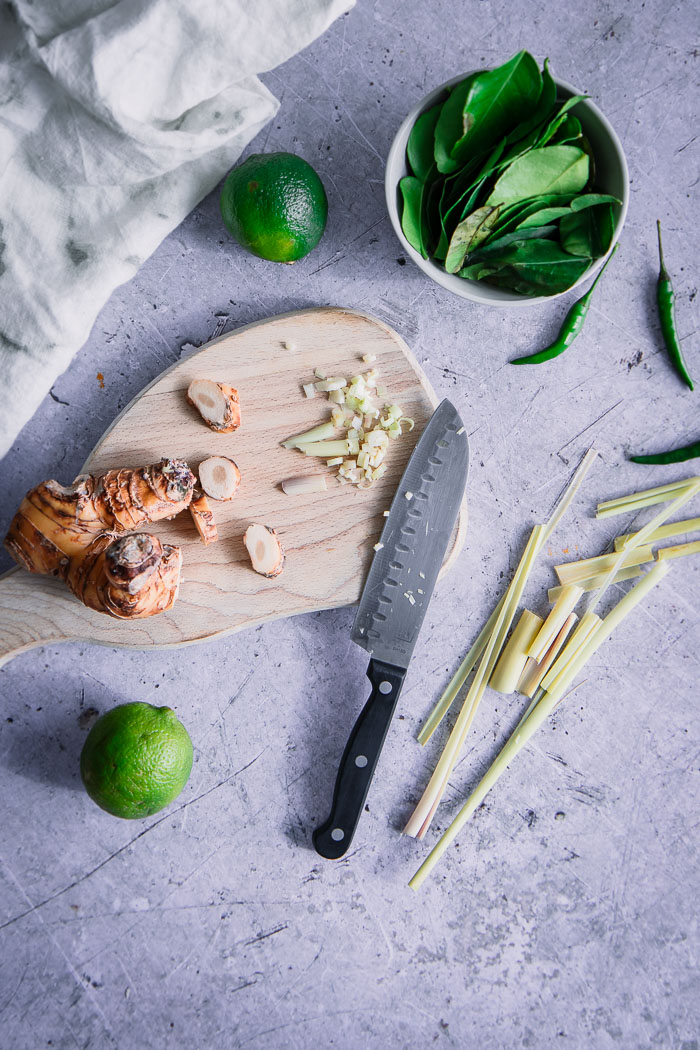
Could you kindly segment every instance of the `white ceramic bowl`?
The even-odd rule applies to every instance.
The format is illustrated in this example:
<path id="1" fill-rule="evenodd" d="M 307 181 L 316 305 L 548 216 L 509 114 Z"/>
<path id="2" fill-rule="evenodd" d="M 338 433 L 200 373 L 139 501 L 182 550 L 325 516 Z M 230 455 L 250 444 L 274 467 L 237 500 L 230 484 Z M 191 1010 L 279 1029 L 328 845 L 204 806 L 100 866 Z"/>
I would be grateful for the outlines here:
<path id="1" fill-rule="evenodd" d="M 440 264 L 422 257 L 406 240 L 401 227 L 399 181 L 409 173 L 406 158 L 406 147 L 412 127 L 420 115 L 446 97 L 447 90 L 467 77 L 468 72 L 446 82 L 421 100 L 409 113 L 401 125 L 393 141 L 387 159 L 385 177 L 385 191 L 390 220 L 405 252 L 431 279 L 458 296 L 486 305 L 499 306 L 524 306 L 545 302 L 567 293 L 571 289 L 548 296 L 526 296 L 479 281 L 470 280 L 446 272 Z M 629 179 L 627 163 L 621 143 L 610 123 L 595 104 L 587 99 L 577 104 L 573 111 L 580 121 L 584 133 L 592 146 L 596 167 L 596 186 L 598 190 L 618 197 L 622 203 L 617 216 L 611 251 L 619 236 L 626 216 L 629 200 Z M 582 93 L 566 82 L 555 79 L 558 100 Z M 595 261 L 572 287 L 588 280 L 604 263 L 607 255 Z"/>

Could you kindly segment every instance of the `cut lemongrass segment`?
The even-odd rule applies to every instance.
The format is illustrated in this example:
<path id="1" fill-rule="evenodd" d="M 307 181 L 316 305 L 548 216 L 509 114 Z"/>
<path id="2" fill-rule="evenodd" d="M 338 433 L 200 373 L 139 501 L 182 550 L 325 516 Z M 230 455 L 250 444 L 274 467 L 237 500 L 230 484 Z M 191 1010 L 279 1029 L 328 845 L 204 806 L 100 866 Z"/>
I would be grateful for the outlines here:
<path id="1" fill-rule="evenodd" d="M 316 441 L 295 446 L 306 455 L 327 458 L 333 458 L 339 456 L 347 456 L 351 451 L 350 442 L 345 439 L 337 439 L 339 440 Z"/>
<path id="2" fill-rule="evenodd" d="M 572 680 L 618 625 L 660 580 L 671 566 L 657 563 L 649 572 L 613 609 L 603 621 L 594 628 L 587 641 L 579 650 L 577 655 L 567 667 L 566 672 L 550 692 L 546 691 L 530 705 L 530 712 L 519 724 L 492 765 L 466 801 L 464 805 L 409 883 L 410 887 L 415 890 L 419 888 L 496 782 L 515 757 L 559 704 Z"/>
<path id="3" fill-rule="evenodd" d="M 597 451 L 592 448 L 586 452 L 560 497 L 546 525 L 535 527 L 516 572 L 503 598 L 442 697 L 421 734 L 423 741 L 427 740 L 467 677 L 478 655 L 470 655 L 480 647 L 481 637 L 485 636 L 481 661 L 454 727 L 425 792 L 405 828 L 405 833 L 423 837 L 438 806 L 491 674 L 513 620 L 534 560 L 570 505 L 597 457 Z M 487 629 L 493 620 L 493 625 L 487 633 Z"/>
<path id="4" fill-rule="evenodd" d="M 680 557 L 684 557 L 690 555 L 700 553 L 700 541 L 694 541 L 683 544 L 672 546 L 666 548 L 662 548 L 657 551 L 657 558 L 660 562 Z"/>
<path id="5" fill-rule="evenodd" d="M 671 502 L 648 522 L 641 530 L 631 536 L 622 549 L 613 556 L 617 560 L 617 564 L 613 564 L 600 587 L 593 594 L 588 604 L 588 610 L 593 611 L 610 586 L 615 581 L 618 570 L 627 551 L 643 545 L 654 531 L 665 523 L 666 519 L 672 516 L 691 499 L 700 492 L 700 477 L 694 477 L 685 481 L 685 487 L 677 491 Z"/>
<path id="6" fill-rule="evenodd" d="M 346 385 L 346 381 L 345 377 L 329 377 L 328 379 L 322 380 L 314 383 L 315 389 L 320 392 L 332 392 L 342 390 Z"/>
<path id="7" fill-rule="evenodd" d="M 327 483 L 325 475 L 311 475 L 307 476 L 296 477 L 284 480 L 281 484 L 282 490 L 289 495 L 298 495 L 321 492 L 327 490 Z"/>
<path id="8" fill-rule="evenodd" d="M 556 707 L 556 702 L 549 704 L 540 701 L 531 706 L 530 713 L 518 725 L 484 776 L 472 792 L 461 809 L 421 865 L 408 884 L 411 889 L 418 890 L 430 874 L 471 816 L 481 804 L 488 793 L 516 756 Z"/>
<path id="9" fill-rule="evenodd" d="M 537 635 L 534 639 L 527 651 L 527 655 L 540 662 L 553 642 L 583 593 L 582 589 L 575 585 L 566 585 Z"/>
<path id="10" fill-rule="evenodd" d="M 577 586 L 579 586 L 583 592 L 588 592 L 596 590 L 601 586 L 605 579 L 606 573 L 601 573 L 593 577 L 577 581 Z M 620 569 L 616 574 L 614 583 L 617 583 L 642 576 L 642 569 L 637 566 Z M 564 586 L 556 586 L 549 589 L 547 593 L 550 604 L 554 604 L 558 599 L 564 590 Z"/>
<path id="11" fill-rule="evenodd" d="M 598 455 L 597 449 L 589 448 L 585 454 L 567 486 L 563 492 L 546 526 L 542 540 L 543 544 L 548 540 L 575 497 Z"/>
<path id="12" fill-rule="evenodd" d="M 522 613 L 499 657 L 489 681 L 489 686 L 496 691 L 506 694 L 513 693 L 517 687 L 528 659 L 527 651 L 542 627 L 544 622 L 541 617 L 526 609 Z"/>
<path id="13" fill-rule="evenodd" d="M 648 537 L 649 543 L 655 543 L 665 539 L 673 538 L 700 529 L 700 517 L 696 517 L 676 522 L 669 523 L 658 528 Z M 614 541 L 615 552 L 621 550 L 636 533 L 630 533 L 616 537 Z"/>
<path id="14" fill-rule="evenodd" d="M 493 630 L 486 643 L 480 663 L 452 731 L 427 787 L 404 829 L 404 833 L 421 838 L 426 832 L 443 794 L 497 659 L 513 620 L 531 568 L 540 548 L 545 526 L 537 524 L 533 529 L 507 592 L 501 609 L 496 619 Z"/>
<path id="15" fill-rule="evenodd" d="M 571 612 L 544 655 L 539 661 L 529 658 L 516 687 L 517 691 L 530 698 L 533 697 L 542 680 L 554 662 L 578 619 L 575 613 Z"/>
<path id="16" fill-rule="evenodd" d="M 690 477 L 679 481 L 666 484 L 599 503 L 596 510 L 596 518 L 603 518 L 634 511 L 673 499 L 677 495 L 684 489 L 700 478 L 696 477 Z"/>
<path id="17" fill-rule="evenodd" d="M 653 553 L 651 545 L 643 545 L 642 547 L 627 548 L 621 561 L 618 557 L 619 552 L 569 562 L 553 567 L 562 585 L 579 584 L 581 580 L 585 580 L 608 572 L 614 565 L 624 568 L 636 566 L 653 561 Z"/>
<path id="18" fill-rule="evenodd" d="M 332 438 L 336 432 L 336 428 L 332 421 L 316 426 L 305 432 L 290 437 L 281 443 L 283 447 L 291 449 L 300 445 Z"/>
<path id="19" fill-rule="evenodd" d="M 506 597 L 505 594 L 500 600 L 472 646 L 462 661 L 453 677 L 443 692 L 421 729 L 417 737 L 418 742 L 422 745 L 426 744 L 454 701 L 480 657 L 492 632 Z M 388 516 L 389 512 L 385 510 L 384 515 Z"/>
<path id="20" fill-rule="evenodd" d="M 586 612 L 568 641 L 549 669 L 544 676 L 540 684 L 542 688 L 549 690 L 553 685 L 580 649 L 587 641 L 602 622 L 601 617 L 592 612 Z"/>

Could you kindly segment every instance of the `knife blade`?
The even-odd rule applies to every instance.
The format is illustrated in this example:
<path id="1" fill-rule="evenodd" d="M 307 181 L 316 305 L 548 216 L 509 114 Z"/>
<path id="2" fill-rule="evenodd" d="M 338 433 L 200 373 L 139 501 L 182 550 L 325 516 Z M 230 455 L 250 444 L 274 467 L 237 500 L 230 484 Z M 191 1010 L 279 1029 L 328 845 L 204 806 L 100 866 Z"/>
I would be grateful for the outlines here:
<path id="1" fill-rule="evenodd" d="M 338 859 L 347 851 L 354 835 L 406 673 L 463 499 L 469 464 L 469 447 L 464 425 L 455 407 L 445 399 L 433 414 L 411 456 L 396 491 L 361 596 L 351 634 L 353 640 L 372 655 L 367 673 L 373 690 L 353 728 L 340 761 L 329 818 L 311 836 L 317 853 L 329 859 Z"/>

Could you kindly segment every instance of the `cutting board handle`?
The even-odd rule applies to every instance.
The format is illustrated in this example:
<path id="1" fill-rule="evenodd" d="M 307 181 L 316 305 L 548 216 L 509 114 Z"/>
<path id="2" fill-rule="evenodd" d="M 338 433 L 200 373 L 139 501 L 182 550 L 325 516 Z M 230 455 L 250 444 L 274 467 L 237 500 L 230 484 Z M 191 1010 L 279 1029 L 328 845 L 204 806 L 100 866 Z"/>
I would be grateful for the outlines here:
<path id="1" fill-rule="evenodd" d="M 45 643 L 63 641 L 75 636 L 69 627 L 64 610 L 66 603 L 61 594 L 64 588 L 60 582 L 51 578 L 34 576 L 20 569 L 15 569 L 0 577 L 0 667 L 20 652 Z M 81 607 L 75 602 L 79 614 Z"/>

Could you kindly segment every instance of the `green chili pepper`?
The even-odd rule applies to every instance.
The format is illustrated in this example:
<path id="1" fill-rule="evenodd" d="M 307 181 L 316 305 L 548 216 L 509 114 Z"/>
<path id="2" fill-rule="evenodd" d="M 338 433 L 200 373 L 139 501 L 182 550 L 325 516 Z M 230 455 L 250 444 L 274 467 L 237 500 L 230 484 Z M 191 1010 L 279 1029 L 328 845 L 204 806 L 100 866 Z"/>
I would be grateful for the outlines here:
<path id="1" fill-rule="evenodd" d="M 693 382 L 686 365 L 677 335 L 674 308 L 674 292 L 669 274 L 665 266 L 663 253 L 660 221 L 657 219 L 658 246 L 660 269 L 657 287 L 657 300 L 660 322 L 663 338 L 671 360 L 677 372 L 690 389 L 694 389 Z"/>
<path id="2" fill-rule="evenodd" d="M 587 293 L 575 302 L 569 310 L 563 322 L 556 340 L 551 345 L 536 353 L 515 359 L 509 363 L 518 365 L 543 363 L 558 356 L 566 350 L 580 333 L 588 312 L 593 291 L 618 247 L 617 243 L 603 266 L 600 270 Z"/>
<path id="3" fill-rule="evenodd" d="M 677 463 L 700 457 L 700 440 L 699 440 L 688 445 L 661 453 L 649 455 L 635 456 L 629 458 L 634 462 L 644 464 L 651 464 L 660 465 Z"/>

